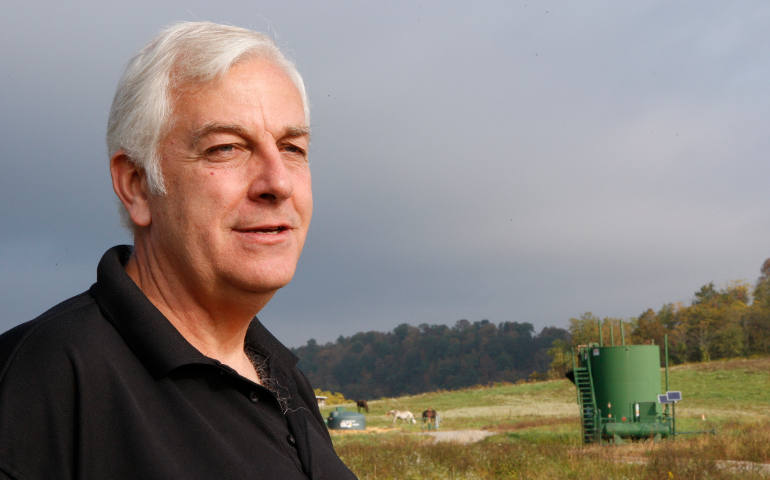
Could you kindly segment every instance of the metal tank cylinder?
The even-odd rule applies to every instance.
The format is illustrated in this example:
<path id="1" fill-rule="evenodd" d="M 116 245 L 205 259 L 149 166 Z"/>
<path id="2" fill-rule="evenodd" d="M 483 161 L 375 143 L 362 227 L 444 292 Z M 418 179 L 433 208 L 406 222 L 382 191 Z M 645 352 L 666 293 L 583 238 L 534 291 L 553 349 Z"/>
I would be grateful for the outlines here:
<path id="1" fill-rule="evenodd" d="M 593 378 L 596 403 L 603 419 L 611 419 L 615 422 L 652 422 L 660 411 L 657 396 L 661 390 L 660 353 L 658 345 L 630 345 L 628 346 L 595 346 L 589 350 L 589 359 Z"/>

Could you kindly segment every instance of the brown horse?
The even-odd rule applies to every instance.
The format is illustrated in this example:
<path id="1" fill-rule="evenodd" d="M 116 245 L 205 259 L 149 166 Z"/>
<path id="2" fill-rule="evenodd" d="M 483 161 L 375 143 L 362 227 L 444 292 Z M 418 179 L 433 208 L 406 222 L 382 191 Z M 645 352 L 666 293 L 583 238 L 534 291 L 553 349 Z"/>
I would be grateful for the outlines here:
<path id="1" fill-rule="evenodd" d="M 429 430 L 437 428 L 437 422 L 436 424 L 437 416 L 437 412 L 433 408 L 429 408 L 422 412 L 422 418 L 423 424 L 427 424 L 428 431 Z"/>
<path id="2" fill-rule="evenodd" d="M 368 404 L 366 400 L 356 400 L 357 410 L 359 414 L 362 408 L 367 412 L 365 413 L 369 413 L 369 409 Z"/>

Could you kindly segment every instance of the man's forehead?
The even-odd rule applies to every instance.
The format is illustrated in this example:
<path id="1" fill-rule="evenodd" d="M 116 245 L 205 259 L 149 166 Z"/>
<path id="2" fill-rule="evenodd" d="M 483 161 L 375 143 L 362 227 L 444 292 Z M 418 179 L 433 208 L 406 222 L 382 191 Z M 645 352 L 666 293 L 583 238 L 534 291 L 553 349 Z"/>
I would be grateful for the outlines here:
<path id="1" fill-rule="evenodd" d="M 205 82 L 197 80 L 182 82 L 177 81 L 173 88 L 171 111 L 171 125 L 181 121 L 191 130 L 194 137 L 199 138 L 210 133 L 223 132 L 241 133 L 253 126 L 255 120 L 282 136 L 296 137 L 309 136 L 310 130 L 306 122 L 306 114 L 301 93 L 286 71 L 274 62 L 259 58 L 255 58 L 235 64 L 221 76 Z"/>

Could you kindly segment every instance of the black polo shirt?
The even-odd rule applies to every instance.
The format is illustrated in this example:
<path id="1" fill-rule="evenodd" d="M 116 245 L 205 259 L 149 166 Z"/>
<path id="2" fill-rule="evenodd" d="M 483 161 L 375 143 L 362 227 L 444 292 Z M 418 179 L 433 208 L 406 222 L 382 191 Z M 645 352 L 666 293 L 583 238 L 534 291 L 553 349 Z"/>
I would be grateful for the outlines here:
<path id="1" fill-rule="evenodd" d="M 61 303 L 34 320 L 0 335 L 0 477 L 21 480 L 64 478 L 81 479 L 346 479 L 355 477 L 337 457 L 316 404 L 313 389 L 296 367 L 297 359 L 255 319 L 247 331 L 246 350 L 268 379 L 268 389 L 243 377 L 230 368 L 201 354 L 180 335 L 126 274 L 123 267 L 131 252 L 130 246 L 110 248 L 99 263 L 96 283 L 86 292 Z"/>

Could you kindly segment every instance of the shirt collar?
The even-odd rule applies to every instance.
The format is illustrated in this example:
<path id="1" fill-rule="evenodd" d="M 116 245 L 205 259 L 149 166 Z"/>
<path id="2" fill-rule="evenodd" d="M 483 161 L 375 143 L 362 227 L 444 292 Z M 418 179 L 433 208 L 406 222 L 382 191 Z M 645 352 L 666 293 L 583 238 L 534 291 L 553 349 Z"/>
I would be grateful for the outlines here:
<path id="1" fill-rule="evenodd" d="M 150 301 L 126 273 L 124 267 L 133 252 L 132 246 L 122 245 L 109 249 L 103 256 L 97 268 L 97 281 L 89 290 L 105 316 L 115 327 L 135 354 L 146 366 L 152 375 L 158 378 L 165 376 L 171 371 L 185 364 L 203 364 L 216 365 L 217 361 L 205 356 L 189 343 Z M 255 317 L 247 330 L 246 343 L 269 358 L 274 354 L 282 365 L 294 366 L 298 359 L 270 333 Z"/>
<path id="2" fill-rule="evenodd" d="M 269 331 L 259 320 L 255 317 L 250 324 L 246 334 L 246 345 L 253 348 L 269 359 L 273 356 L 279 363 L 279 365 L 291 368 L 298 363 L 298 358 L 276 338 Z M 271 362 L 271 367 L 279 366 L 275 362 Z"/>

